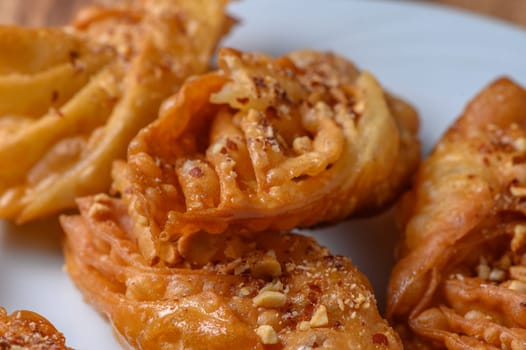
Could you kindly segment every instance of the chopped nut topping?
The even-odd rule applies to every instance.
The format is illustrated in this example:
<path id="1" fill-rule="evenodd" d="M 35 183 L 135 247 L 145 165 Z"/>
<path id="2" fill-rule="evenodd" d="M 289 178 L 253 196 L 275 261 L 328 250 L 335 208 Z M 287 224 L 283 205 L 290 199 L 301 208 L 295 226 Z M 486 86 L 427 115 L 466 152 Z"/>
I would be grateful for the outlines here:
<path id="1" fill-rule="evenodd" d="M 510 276 L 512 279 L 521 281 L 526 282 L 526 267 L 524 266 L 511 266 L 509 270 Z"/>
<path id="2" fill-rule="evenodd" d="M 516 150 L 520 152 L 526 152 L 526 138 L 522 137 L 520 137 L 515 140 L 514 140 L 513 144 Z"/>
<path id="3" fill-rule="evenodd" d="M 109 204 L 111 201 L 111 197 L 104 193 L 101 193 L 94 195 L 93 199 L 96 203 L 97 202 L 104 204 Z"/>
<path id="4" fill-rule="evenodd" d="M 256 333 L 260 338 L 263 344 L 276 344 L 278 343 L 278 339 L 277 335 L 275 331 L 271 326 L 267 325 L 261 325 L 256 329 Z"/>
<path id="5" fill-rule="evenodd" d="M 28 348 L 27 347 L 23 347 L 16 345 L 12 345 L 8 348 L 11 350 L 28 350 Z"/>
<path id="6" fill-rule="evenodd" d="M 359 293 L 357 297 L 354 300 L 354 301 L 356 308 L 360 308 L 362 304 L 366 301 L 366 297 L 361 293 Z"/>
<path id="7" fill-rule="evenodd" d="M 509 254 L 508 253 L 504 255 L 500 258 L 500 259 L 493 264 L 495 267 L 503 270 L 507 270 L 510 267 L 512 262 Z"/>
<path id="8" fill-rule="evenodd" d="M 273 327 L 274 329 L 278 329 L 279 331 L 280 325 L 281 315 L 279 311 L 274 309 L 264 309 L 258 314 L 257 323 L 259 325 L 269 325 Z"/>
<path id="9" fill-rule="evenodd" d="M 508 288 L 515 291 L 522 293 L 526 293 L 526 283 L 521 281 L 515 280 L 514 280 L 509 284 Z"/>
<path id="10" fill-rule="evenodd" d="M 468 320 L 485 319 L 489 319 L 492 318 L 488 315 L 487 315 L 480 311 L 476 310 L 469 310 L 464 316 L 464 318 Z"/>
<path id="11" fill-rule="evenodd" d="M 234 270 L 234 275 L 239 275 L 243 273 L 248 270 L 249 270 L 250 266 L 246 263 L 238 263 L 240 264 L 236 266 Z"/>
<path id="12" fill-rule="evenodd" d="M 260 292 L 257 296 L 253 298 L 253 303 L 257 306 L 265 307 L 270 308 L 276 308 L 284 306 L 286 302 L 286 295 L 280 292 L 274 291 L 265 290 Z"/>
<path id="13" fill-rule="evenodd" d="M 516 225 L 514 229 L 514 235 L 511 242 L 511 250 L 516 253 L 519 249 L 523 247 L 526 242 L 526 226 L 524 225 Z"/>
<path id="14" fill-rule="evenodd" d="M 513 196 L 523 198 L 521 197 L 526 197 L 526 187 L 513 185 L 510 187 L 510 191 Z"/>
<path id="15" fill-rule="evenodd" d="M 316 310 L 313 315 L 309 323 L 311 327 L 323 327 L 328 325 L 328 319 L 327 310 L 325 306 L 324 305 L 320 305 Z"/>
<path id="16" fill-rule="evenodd" d="M 279 263 L 274 255 L 269 254 L 264 256 L 261 260 L 257 261 L 252 268 L 252 271 L 255 277 L 277 277 L 281 275 L 282 271 L 280 263 Z"/>
<path id="17" fill-rule="evenodd" d="M 337 299 L 337 303 L 340 310 L 343 311 L 344 311 L 345 306 L 344 305 L 343 301 L 341 299 Z"/>
<path id="18" fill-rule="evenodd" d="M 111 209 L 106 205 L 99 202 L 94 202 L 91 206 L 88 212 L 88 215 L 93 218 L 98 219 L 104 218 L 107 215 L 111 214 Z"/>
<path id="19" fill-rule="evenodd" d="M 302 321 L 297 324 L 296 329 L 300 331 L 305 331 L 310 329 L 311 328 L 310 323 L 309 321 Z"/>
<path id="20" fill-rule="evenodd" d="M 261 288 L 260 293 L 266 291 L 279 291 L 279 292 L 283 291 L 283 285 L 281 281 L 279 280 L 275 280 L 275 281 L 267 283 L 266 285 Z"/>
<path id="21" fill-rule="evenodd" d="M 478 277 L 485 280 L 489 279 L 489 277 L 491 270 L 485 258 L 481 257 L 480 260 L 479 264 L 476 269 Z"/>
<path id="22" fill-rule="evenodd" d="M 502 281 L 506 278 L 506 274 L 505 271 L 502 270 L 497 268 L 493 268 L 495 269 L 492 269 L 489 275 L 489 280 L 494 281 Z"/>
<path id="23" fill-rule="evenodd" d="M 353 107 L 353 111 L 359 114 L 363 113 L 365 109 L 365 102 L 362 100 L 358 101 Z"/>
<path id="24" fill-rule="evenodd" d="M 245 297 L 249 295 L 250 295 L 250 290 L 246 287 L 242 287 L 239 292 L 239 295 Z"/>

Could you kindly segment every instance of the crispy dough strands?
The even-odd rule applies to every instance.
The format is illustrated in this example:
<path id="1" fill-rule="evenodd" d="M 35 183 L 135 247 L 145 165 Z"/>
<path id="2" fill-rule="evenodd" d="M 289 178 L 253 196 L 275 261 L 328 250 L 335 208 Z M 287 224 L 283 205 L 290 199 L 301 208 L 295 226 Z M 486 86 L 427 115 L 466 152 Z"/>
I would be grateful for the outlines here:
<path id="1" fill-rule="evenodd" d="M 377 312 L 374 297 L 367 279 L 345 258 L 332 256 L 311 238 L 292 234 L 266 233 L 212 235 L 201 233 L 181 239 L 177 247 L 180 260 L 175 266 L 169 267 L 161 263 L 153 266 L 142 256 L 130 234 L 131 219 L 127 214 L 127 206 L 120 200 L 103 195 L 78 200 L 81 215 L 60 217 L 66 236 L 65 249 L 67 270 L 88 301 L 109 318 L 116 330 L 134 349 L 209 349 L 212 344 L 214 349 L 297 349 L 316 346 L 321 349 L 402 349 L 397 336 Z"/>
<path id="2" fill-rule="evenodd" d="M 41 316 L 33 312 L 24 310 L 14 312 L 9 316 L 5 309 L 0 307 L 0 348 L 5 349 L 57 350 L 66 350 L 71 349 L 65 345 L 65 338 L 50 322 Z"/>
<path id="3" fill-rule="evenodd" d="M 0 142 L 0 217 L 15 218 L 19 223 L 73 206 L 75 197 L 108 190 L 111 182 L 111 164 L 116 159 L 124 157 L 129 142 L 139 129 L 155 119 L 162 100 L 175 92 L 188 76 L 206 71 L 212 54 L 218 41 L 234 23 L 224 12 L 227 1 L 188 0 L 131 1 L 125 5 L 113 8 L 95 7 L 82 11 L 74 24 L 75 29 L 31 30 L 13 27 L 0 28 L 0 47 L 8 48 L 0 53 L 0 108 L 0 136 L 4 136 Z M 21 61 L 17 62 L 10 50 L 20 55 Z M 38 49 L 42 49 L 42 54 L 32 56 Z"/>
<path id="4" fill-rule="evenodd" d="M 127 165 L 119 165 L 114 172 L 115 186 L 123 195 L 136 224 L 134 230 L 141 252 L 149 259 L 170 260 L 160 252 L 183 236 L 202 230 L 211 233 L 221 233 L 228 229 L 246 231 L 283 230 L 339 220 L 356 213 L 369 213 L 383 207 L 393 199 L 407 182 L 419 159 L 419 145 L 416 135 L 418 124 L 416 112 L 404 102 L 386 95 L 371 74 L 358 72 L 351 63 L 333 54 L 304 51 L 275 59 L 262 54 L 243 53 L 230 49 L 222 49 L 219 55 L 220 70 L 188 81 L 179 93 L 164 103 L 159 119 L 141 131 L 130 145 Z"/>
<path id="5" fill-rule="evenodd" d="M 463 114 L 447 132 L 421 167 L 413 190 L 404 197 L 400 206 L 400 217 L 405 233 L 399 247 L 400 259 L 392 273 L 388 294 L 388 315 L 403 331 L 401 336 L 409 348 L 416 348 L 423 343 L 430 348 L 466 349 L 473 348 L 496 349 L 526 349 L 526 206 L 524 201 L 526 185 L 526 90 L 509 80 L 502 77 L 484 89 L 467 107 Z"/>

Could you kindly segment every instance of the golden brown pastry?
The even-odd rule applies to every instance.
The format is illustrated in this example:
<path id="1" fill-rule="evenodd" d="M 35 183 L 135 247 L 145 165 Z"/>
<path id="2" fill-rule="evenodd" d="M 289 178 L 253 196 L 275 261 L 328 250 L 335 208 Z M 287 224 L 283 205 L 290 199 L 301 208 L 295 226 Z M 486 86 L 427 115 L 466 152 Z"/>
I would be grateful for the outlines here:
<path id="1" fill-rule="evenodd" d="M 284 230 L 340 220 L 352 214 L 374 212 L 388 204 L 406 185 L 419 160 L 418 121 L 416 112 L 405 102 L 385 94 L 375 78 L 367 72 L 360 72 L 349 62 L 335 54 L 310 51 L 300 51 L 275 59 L 262 54 L 244 53 L 230 49 L 222 49 L 219 55 L 219 70 L 188 81 L 177 94 L 164 103 L 158 120 L 143 129 L 130 145 L 127 164 L 121 163 L 114 170 L 115 187 L 129 204 L 134 223 L 133 234 L 143 255 L 153 263 L 160 259 L 173 264 L 179 259 L 174 247 L 180 237 L 200 231 L 208 232 Z"/>
<path id="2" fill-rule="evenodd" d="M 124 157 L 129 142 L 139 129 L 155 119 L 161 101 L 175 92 L 188 76 L 206 71 L 216 44 L 233 22 L 225 14 L 226 0 L 135 0 L 113 8 L 95 7 L 81 11 L 72 28 L 47 30 L 12 27 L 0 27 L 0 137 L 0 217 L 13 218 L 20 222 L 47 215 L 74 206 L 75 197 L 108 190 L 111 182 L 111 165 L 113 160 Z"/>
<path id="3" fill-rule="evenodd" d="M 31 311 L 17 311 L 8 316 L 5 309 L 0 307 L 0 349 L 5 350 L 71 350 L 65 344 L 65 338 L 50 322 L 41 316 Z"/>
<path id="4" fill-rule="evenodd" d="M 279 233 L 215 235 L 200 233 L 179 240 L 178 251 L 182 258 L 176 266 L 169 267 L 162 263 L 152 266 L 140 253 L 130 232 L 132 219 L 127 213 L 127 206 L 120 200 L 102 194 L 78 200 L 81 215 L 60 217 L 66 234 L 65 249 L 66 269 L 87 300 L 109 319 L 123 341 L 135 349 L 186 349 L 190 350 L 255 349 L 365 349 L 401 349 L 399 338 L 378 313 L 375 299 L 368 281 L 346 258 L 333 256 L 312 239 L 300 235 Z"/>
<path id="5" fill-rule="evenodd" d="M 401 216 L 405 234 L 399 249 L 400 259 L 393 270 L 388 293 L 388 315 L 398 327 L 407 349 L 526 349 L 526 100 L 526 90 L 506 78 L 501 78 L 483 90 L 467 107 L 463 114 L 447 132 L 420 169 L 414 189 L 404 197 L 401 207 Z"/>

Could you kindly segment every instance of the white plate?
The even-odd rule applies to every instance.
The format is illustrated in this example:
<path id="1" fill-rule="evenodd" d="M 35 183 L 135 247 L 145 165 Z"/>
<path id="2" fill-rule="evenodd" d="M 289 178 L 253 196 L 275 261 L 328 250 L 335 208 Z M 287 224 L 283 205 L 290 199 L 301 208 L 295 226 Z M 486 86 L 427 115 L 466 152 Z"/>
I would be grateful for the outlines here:
<path id="1" fill-rule="evenodd" d="M 419 110 L 422 122 L 421 136 L 426 154 L 452 120 L 460 113 L 467 100 L 493 79 L 504 73 L 526 85 L 526 32 L 502 23 L 442 8 L 402 2 L 331 0 L 246 0 L 232 5 L 231 10 L 243 21 L 223 44 L 246 50 L 265 51 L 275 55 L 302 48 L 312 48 L 335 51 L 353 60 L 362 68 L 372 71 L 388 89 L 412 102 Z M 62 269 L 63 261 L 60 244 L 60 230 L 54 218 L 46 221 L 18 227 L 0 221 L 0 304 L 9 310 L 30 309 L 42 314 L 55 324 L 66 336 L 69 345 L 77 349 L 119 349 L 110 327 L 82 298 Z M 369 276 L 380 300 L 384 300 L 385 289 L 392 260 L 392 253 L 395 236 L 392 214 L 388 213 L 374 219 L 343 223 L 332 228 L 311 232 L 335 253 L 349 256 Z"/>

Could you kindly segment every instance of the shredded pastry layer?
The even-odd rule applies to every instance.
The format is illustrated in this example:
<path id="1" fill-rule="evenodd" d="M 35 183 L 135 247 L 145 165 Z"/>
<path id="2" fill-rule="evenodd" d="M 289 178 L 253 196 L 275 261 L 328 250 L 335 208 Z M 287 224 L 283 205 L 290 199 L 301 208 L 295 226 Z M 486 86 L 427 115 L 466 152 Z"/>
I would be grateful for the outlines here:
<path id="1" fill-rule="evenodd" d="M 386 206 L 403 190 L 419 161 L 418 121 L 416 112 L 406 103 L 385 93 L 371 73 L 360 72 L 349 62 L 335 54 L 310 51 L 297 52 L 275 59 L 262 54 L 244 53 L 230 49 L 222 49 L 219 55 L 219 70 L 190 80 L 171 98 L 163 104 L 159 119 L 143 129 L 129 146 L 127 163 L 121 162 L 114 169 L 114 188 L 123 195 L 135 223 L 133 231 L 143 255 L 153 262 L 160 260 L 175 264 L 179 258 L 175 246 L 181 237 L 203 231 L 215 234 L 230 231 L 252 232 L 306 227 L 340 220 L 352 214 L 369 214 Z"/>
<path id="2" fill-rule="evenodd" d="M 174 93 L 188 76 L 206 71 L 212 54 L 218 41 L 233 23 L 224 13 L 227 0 L 137 0 L 113 8 L 95 7 L 86 9 L 79 14 L 72 27 L 57 29 L 27 29 L 16 27 L 0 27 L 0 217 L 13 218 L 20 222 L 48 215 L 73 206 L 75 197 L 109 190 L 111 181 L 111 166 L 114 159 L 125 158 L 127 145 L 140 129 L 155 118 L 162 100 Z"/>
<path id="3" fill-rule="evenodd" d="M 65 251 L 67 271 L 88 301 L 109 319 L 124 342 L 136 349 L 248 349 L 390 349 L 402 349 L 398 337 L 378 313 L 374 296 L 368 281 L 346 258 L 333 256 L 312 239 L 300 235 L 280 233 L 215 235 L 200 233 L 179 241 L 179 249 L 184 258 L 175 266 L 167 266 L 161 263 L 153 266 L 140 253 L 130 232 L 132 220 L 123 201 L 104 195 L 96 195 L 78 200 L 81 215 L 61 217 L 61 221 L 66 234 Z"/>
<path id="4" fill-rule="evenodd" d="M 408 349 L 526 349 L 526 90 L 503 77 L 487 87 L 469 104 L 463 114 L 447 132 L 420 169 L 414 189 L 405 196 L 401 205 L 401 219 L 405 234 L 399 248 L 400 259 L 393 271 L 389 287 L 388 304 L 388 316 L 395 322 Z"/>

